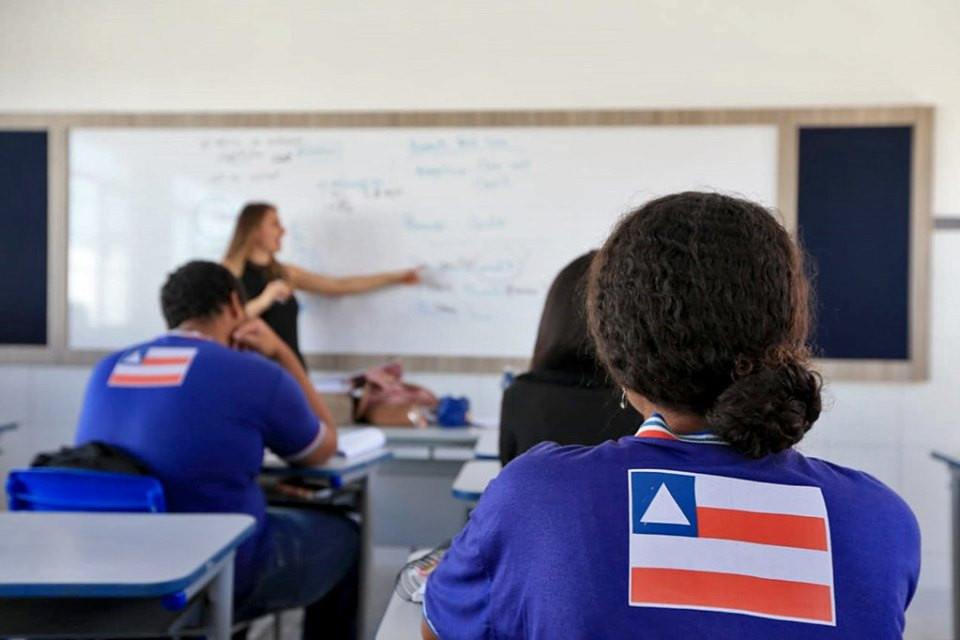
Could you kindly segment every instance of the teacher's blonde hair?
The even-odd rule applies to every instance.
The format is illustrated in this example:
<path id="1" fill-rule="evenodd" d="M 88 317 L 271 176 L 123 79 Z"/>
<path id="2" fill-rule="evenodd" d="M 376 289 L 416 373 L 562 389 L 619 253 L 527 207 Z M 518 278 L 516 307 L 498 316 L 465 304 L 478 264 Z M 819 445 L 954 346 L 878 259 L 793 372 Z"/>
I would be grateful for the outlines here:
<path id="1" fill-rule="evenodd" d="M 260 202 L 246 203 L 237 219 L 232 237 L 222 262 L 237 278 L 241 277 L 254 240 L 255 233 L 269 212 L 276 212 L 276 207 L 270 203 Z M 280 263 L 271 255 L 271 261 L 268 268 L 272 276 L 286 279 L 286 271 Z"/>

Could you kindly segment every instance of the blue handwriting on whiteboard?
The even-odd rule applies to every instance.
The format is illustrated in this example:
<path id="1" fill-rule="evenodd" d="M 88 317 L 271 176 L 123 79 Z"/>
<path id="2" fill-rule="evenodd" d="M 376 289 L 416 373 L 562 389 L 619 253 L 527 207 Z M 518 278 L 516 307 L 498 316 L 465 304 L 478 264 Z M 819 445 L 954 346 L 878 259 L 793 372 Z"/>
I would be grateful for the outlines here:
<path id="1" fill-rule="evenodd" d="M 440 178 L 450 176 L 462 176 L 467 174 L 467 168 L 453 165 L 434 165 L 428 166 L 422 165 L 415 168 L 415 172 L 418 177 L 435 178 Z"/>
<path id="2" fill-rule="evenodd" d="M 383 182 L 380 178 L 358 178 L 354 179 L 340 179 L 324 180 L 318 181 L 317 186 L 321 189 L 343 191 L 357 191 L 368 192 L 384 189 Z"/>
<path id="3" fill-rule="evenodd" d="M 435 138 L 433 139 L 413 139 L 408 141 L 408 150 L 413 154 L 422 154 L 444 152 L 448 150 L 449 146 L 446 140 L 442 138 Z"/>
<path id="4" fill-rule="evenodd" d="M 500 175 L 487 178 L 485 177 L 478 177 L 475 182 L 478 189 L 487 190 L 493 190 L 503 188 L 509 186 L 511 182 L 510 178 L 505 175 Z"/>
<path id="5" fill-rule="evenodd" d="M 493 215 L 483 217 L 475 216 L 469 219 L 468 224 L 471 229 L 479 231 L 486 231 L 500 229 L 504 228 L 506 225 L 506 220 L 502 217 Z"/>
<path id="6" fill-rule="evenodd" d="M 312 144 L 300 147 L 297 151 L 297 155 L 302 156 L 338 157 L 342 154 L 342 150 L 339 145 L 329 144 Z"/>
<path id="7" fill-rule="evenodd" d="M 413 214 L 408 212 L 404 214 L 404 223 L 407 229 L 414 231 L 427 231 L 436 232 L 443 231 L 445 227 L 444 223 L 439 220 L 423 220 L 419 219 Z"/>

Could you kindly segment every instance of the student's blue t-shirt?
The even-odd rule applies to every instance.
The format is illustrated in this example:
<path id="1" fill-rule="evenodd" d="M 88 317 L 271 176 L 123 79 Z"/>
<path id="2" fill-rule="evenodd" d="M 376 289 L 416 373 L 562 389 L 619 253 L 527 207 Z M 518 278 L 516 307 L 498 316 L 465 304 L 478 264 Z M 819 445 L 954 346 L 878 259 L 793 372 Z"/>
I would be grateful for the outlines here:
<path id="1" fill-rule="evenodd" d="M 918 580 L 920 548 L 918 524 L 906 504 L 883 484 L 868 475 L 789 451 L 752 461 L 707 436 L 702 442 L 679 440 L 667 430 L 646 423 L 638 434 L 594 447 L 539 445 L 507 465 L 488 487 L 468 523 L 427 582 L 424 610 L 428 622 L 442 640 L 475 638 L 580 639 L 617 638 L 699 638 L 753 640 L 901 638 L 905 613 Z"/>
<path id="2" fill-rule="evenodd" d="M 171 334 L 108 356 L 97 365 L 89 382 L 75 440 L 77 445 L 97 440 L 116 446 L 141 459 L 162 483 L 169 512 L 234 512 L 250 514 L 257 519 L 257 530 L 237 551 L 235 587 L 239 594 L 251 586 L 270 542 L 264 497 L 256 482 L 265 446 L 288 460 L 306 454 L 322 440 L 322 427 L 295 380 L 278 365 L 256 354 L 236 351 L 209 340 L 187 335 Z"/>

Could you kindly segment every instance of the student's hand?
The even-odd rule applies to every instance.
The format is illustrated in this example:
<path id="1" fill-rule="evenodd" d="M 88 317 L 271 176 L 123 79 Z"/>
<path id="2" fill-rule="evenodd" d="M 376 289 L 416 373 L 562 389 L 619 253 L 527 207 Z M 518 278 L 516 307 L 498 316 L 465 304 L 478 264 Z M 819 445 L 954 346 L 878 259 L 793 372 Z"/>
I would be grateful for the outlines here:
<path id="1" fill-rule="evenodd" d="M 270 359 L 277 359 L 284 349 L 290 349 L 275 332 L 261 318 L 252 318 L 244 321 L 233 333 L 231 337 L 234 347 L 241 349 L 253 350 Z"/>
<path id="2" fill-rule="evenodd" d="M 271 302 L 286 302 L 292 295 L 293 291 L 289 283 L 282 279 L 277 279 L 268 283 L 265 288 L 262 295 L 266 295 Z"/>

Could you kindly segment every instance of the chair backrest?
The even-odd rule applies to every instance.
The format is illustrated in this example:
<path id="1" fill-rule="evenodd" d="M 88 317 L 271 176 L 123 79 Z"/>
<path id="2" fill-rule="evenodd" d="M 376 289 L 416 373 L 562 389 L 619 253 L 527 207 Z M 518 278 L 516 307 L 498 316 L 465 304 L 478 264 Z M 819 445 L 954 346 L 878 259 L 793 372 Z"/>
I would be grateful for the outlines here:
<path id="1" fill-rule="evenodd" d="M 73 469 L 43 467 L 10 471 L 6 484 L 8 507 L 10 511 L 87 511 L 110 512 L 166 512 L 162 484 L 154 477 Z"/>

